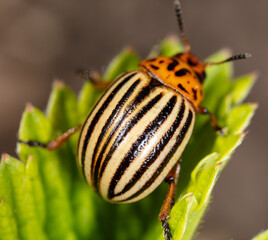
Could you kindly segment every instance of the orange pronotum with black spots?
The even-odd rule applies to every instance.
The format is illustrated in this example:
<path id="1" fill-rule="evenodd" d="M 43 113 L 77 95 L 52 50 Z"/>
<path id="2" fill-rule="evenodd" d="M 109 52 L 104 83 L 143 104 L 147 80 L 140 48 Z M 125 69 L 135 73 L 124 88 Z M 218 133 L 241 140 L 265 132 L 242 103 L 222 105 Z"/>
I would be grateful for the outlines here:
<path id="1" fill-rule="evenodd" d="M 151 59 L 147 59 L 141 62 L 140 65 L 141 68 L 147 71 L 163 84 L 175 90 L 189 100 L 192 105 L 197 109 L 202 101 L 204 96 L 202 87 L 205 77 L 205 65 L 196 57 L 189 53 L 181 53 L 170 58 L 161 56 L 156 58 Z"/>

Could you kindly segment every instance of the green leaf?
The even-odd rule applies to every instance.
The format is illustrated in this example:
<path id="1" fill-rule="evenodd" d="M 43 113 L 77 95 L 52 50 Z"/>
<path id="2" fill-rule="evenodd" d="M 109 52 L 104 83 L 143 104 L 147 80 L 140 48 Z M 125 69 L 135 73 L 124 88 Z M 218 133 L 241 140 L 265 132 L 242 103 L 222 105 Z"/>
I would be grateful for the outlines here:
<path id="1" fill-rule="evenodd" d="M 204 89 L 205 97 L 203 103 L 202 101 L 202 105 L 207 107 L 211 112 L 217 115 L 218 114 L 217 110 L 221 101 L 223 98 L 228 92 L 231 86 L 231 80 L 233 71 L 233 67 L 232 63 L 224 63 L 226 64 L 222 64 L 213 66 L 209 66 L 206 70 L 207 77 L 206 77 L 204 85 Z M 218 51 L 220 52 L 214 54 L 206 60 L 208 61 L 206 62 L 217 62 L 223 60 L 227 58 L 231 55 L 229 51 L 225 49 L 221 51 Z"/>
<path id="2" fill-rule="evenodd" d="M 264 231 L 256 236 L 257 237 L 255 237 L 251 240 L 267 240 L 268 238 L 268 230 L 267 230 L 265 231 Z"/>
<path id="3" fill-rule="evenodd" d="M 95 102 L 96 95 L 96 91 L 95 91 L 92 83 L 90 82 L 86 82 L 83 86 L 81 90 L 78 98 L 78 102 L 79 118 L 81 119 L 80 124 L 82 124 L 84 120 L 87 116 L 91 110 L 93 105 Z"/>
<path id="4" fill-rule="evenodd" d="M 20 140 L 24 140 L 25 141 L 29 140 L 38 141 L 44 143 L 46 143 L 51 139 L 52 135 L 52 129 L 51 125 L 47 119 L 41 111 L 29 104 L 28 104 L 22 116 L 21 122 L 18 135 Z M 34 148 L 30 148 L 26 145 L 22 144 L 18 144 L 17 147 L 17 151 L 19 155 L 21 160 L 25 162 L 28 159 L 29 155 L 33 155 L 38 151 Z"/>
<path id="5" fill-rule="evenodd" d="M 80 124 L 79 117 L 79 112 L 77 111 L 78 107 L 77 99 L 74 93 L 61 81 L 57 80 L 54 84 L 52 92 L 50 96 L 47 108 L 47 116 L 50 123 L 52 127 L 54 133 L 58 133 L 58 134 L 66 132 L 67 130 Z M 75 157 L 75 148 L 77 140 L 77 137 L 73 137 L 69 141 L 71 145 L 68 147 L 72 150 L 67 154 L 73 154 Z M 57 137 L 57 134 L 52 137 Z M 72 163 L 72 160 L 68 161 Z"/>
<path id="6" fill-rule="evenodd" d="M 44 228 L 49 239 L 73 239 L 73 234 L 72 209 L 72 205 L 70 201 L 72 178 L 72 173 L 74 169 L 69 166 L 74 165 L 74 155 L 71 159 L 71 163 L 66 157 L 70 152 L 69 148 L 62 154 L 62 150 L 51 152 L 38 148 L 32 148 L 18 143 L 17 151 L 21 159 L 27 160 L 29 156 L 33 156 L 33 158 L 37 160 L 39 167 L 39 172 L 44 190 L 46 206 L 46 216 Z M 35 140 L 47 143 L 53 134 L 51 132 L 53 128 L 49 120 L 45 117 L 41 111 L 28 104 L 23 115 L 19 131 L 19 139 L 26 140 Z M 63 159 L 65 160 L 63 165 Z"/>
<path id="7" fill-rule="evenodd" d="M 184 48 L 176 36 L 170 36 L 163 40 L 160 45 L 160 55 L 167 56 L 167 57 L 171 57 L 181 52 L 183 52 Z"/>
<path id="8" fill-rule="evenodd" d="M 184 235 L 187 228 L 187 224 L 189 220 L 190 212 L 191 208 L 195 205 L 196 201 L 194 194 L 189 192 L 181 197 L 177 202 L 177 204 L 173 207 L 172 212 L 170 216 L 170 226 L 176 226 L 173 234 L 173 238 L 176 239 L 182 239 Z"/>
<path id="9" fill-rule="evenodd" d="M 91 195 L 95 194 L 88 186 L 85 182 L 78 179 L 81 181 L 76 181 L 74 185 L 74 189 L 73 196 L 71 200 L 73 201 L 74 212 L 74 216 L 75 228 L 79 237 L 79 239 L 89 239 L 89 235 L 90 237 L 94 231 L 96 227 L 96 223 L 95 221 L 97 212 L 96 211 L 94 203 L 94 197 Z"/>
<path id="10" fill-rule="evenodd" d="M 257 74 L 256 73 L 252 73 L 238 78 L 233 82 L 231 91 L 233 92 L 232 104 L 239 104 L 245 99 L 256 80 L 257 76 Z"/>
<path id="11" fill-rule="evenodd" d="M 3 195 L 2 203 L 6 203 L 5 208 L 7 212 L 15 217 L 17 223 L 17 227 L 14 223 L 14 220 L 10 219 L 11 227 L 16 229 L 18 227 L 19 231 L 19 235 L 23 239 L 46 239 L 42 226 L 44 222 L 44 212 L 42 206 L 44 202 L 42 198 L 42 192 L 40 195 L 40 191 L 36 192 L 36 185 L 38 185 L 38 176 L 36 179 L 35 169 L 32 157 L 27 161 L 26 166 L 21 162 L 7 155 L 4 155 L 1 164 L 3 164 L 7 175 L 9 179 L 9 184 L 2 186 L 10 189 L 11 193 L 12 200 L 12 207 L 13 208 L 9 209 L 8 204 L 8 197 L 6 200 Z M 30 174 L 29 170 L 33 170 Z M 34 195 L 39 194 L 39 197 Z M 11 210 L 13 213 L 12 215 Z"/>
<path id="12" fill-rule="evenodd" d="M 2 157 L 0 164 L 0 197 L 1 195 L 0 202 L 0 239 L 3 240 L 9 239 L 12 240 L 18 239 L 18 228 L 16 222 L 17 222 L 15 214 L 13 208 L 14 203 L 13 201 L 12 190 L 10 187 L 11 182 L 10 184 L 11 179 L 8 171 L 7 164 L 8 161 L 6 161 L 8 157 L 6 154 L 3 154 Z"/>
<path id="13" fill-rule="evenodd" d="M 0 200 L 0 220 L 1 218 L 0 225 L 0 240 L 15 240 L 19 238 L 18 233 L 17 225 L 16 224 L 16 220 L 13 213 L 12 208 L 5 200 L 1 199 Z"/>
<path id="14" fill-rule="evenodd" d="M 246 127 L 248 126 L 250 121 L 254 114 L 254 113 L 258 106 L 257 104 L 242 104 L 242 105 L 235 107 L 231 110 L 229 114 L 226 118 L 226 126 L 230 127 L 229 128 L 229 132 L 236 133 L 238 134 L 243 132 Z"/>
<path id="15" fill-rule="evenodd" d="M 6 154 L 3 155 L 0 165 L 0 239 L 50 239 L 54 240 L 67 239 L 78 239 L 85 240 L 92 239 L 127 240 L 142 239 L 163 239 L 163 231 L 157 217 L 169 186 L 164 183 L 148 197 L 136 203 L 123 205 L 116 205 L 105 202 L 87 186 L 77 170 L 75 156 L 77 137 L 77 133 L 58 150 L 51 152 L 44 149 L 18 144 L 17 150 L 20 160 L 15 159 Z M 187 240 L 193 238 L 210 202 L 212 192 L 218 178 L 234 151 L 242 141 L 245 135 L 244 131 L 249 124 L 257 107 L 256 103 L 240 104 L 248 94 L 256 79 L 256 74 L 249 74 L 232 80 L 232 63 L 228 63 L 220 65 L 208 67 L 206 80 L 204 86 L 205 98 L 202 104 L 215 114 L 219 123 L 224 127 L 227 136 L 221 137 L 213 130 L 207 116 L 197 116 L 194 132 L 183 154 L 175 204 L 170 213 L 169 223 L 174 240 L 178 239 Z M 45 114 L 31 105 L 27 105 L 22 117 L 19 130 L 19 139 L 26 141 L 31 140 L 47 143 L 68 129 L 82 124 L 85 119 L 102 93 L 94 89 L 92 84 L 87 82 L 83 85 L 78 97 L 62 81 L 55 81 Z M 138 69 L 139 57 L 131 48 L 126 48 L 114 58 L 107 68 L 101 79 L 109 81 L 113 80 L 123 72 Z M 175 37 L 170 37 L 163 40 L 158 46 L 154 48 L 150 55 L 159 53 L 165 56 L 171 56 L 184 50 L 181 44 Z M 230 51 L 222 50 L 210 57 L 207 61 L 214 62 L 223 60 L 230 56 Z"/>
<path id="16" fill-rule="evenodd" d="M 47 108 L 47 116 L 51 124 L 54 131 L 59 131 L 64 132 L 70 128 L 77 125 L 78 123 L 77 106 L 78 108 L 77 101 L 77 100 L 74 94 L 68 87 L 64 85 L 64 83 L 58 80 L 54 82 L 54 84 L 53 89 L 51 94 L 49 100 Z"/>
<path id="17" fill-rule="evenodd" d="M 128 47 L 127 47 L 119 54 L 114 58 L 108 66 L 103 76 L 103 79 L 106 81 L 111 81 L 118 77 L 121 73 L 138 69 L 138 65 L 140 60 L 136 53 L 134 52 L 132 48 Z"/>

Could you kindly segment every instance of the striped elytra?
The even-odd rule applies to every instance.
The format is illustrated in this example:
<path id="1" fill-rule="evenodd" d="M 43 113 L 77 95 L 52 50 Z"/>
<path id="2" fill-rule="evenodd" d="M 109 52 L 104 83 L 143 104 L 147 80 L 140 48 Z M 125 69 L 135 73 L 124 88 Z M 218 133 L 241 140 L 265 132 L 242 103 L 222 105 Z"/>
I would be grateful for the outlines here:
<path id="1" fill-rule="evenodd" d="M 133 71 L 121 75 L 105 93 L 95 106 L 86 120 L 82 128 L 78 144 L 78 164 L 86 180 L 102 198 L 112 202 L 131 202 L 136 201 L 146 196 L 154 190 L 164 179 L 177 162 L 181 155 L 191 135 L 195 120 L 195 111 L 191 104 L 178 92 L 162 84 L 147 73 L 143 71 Z"/>

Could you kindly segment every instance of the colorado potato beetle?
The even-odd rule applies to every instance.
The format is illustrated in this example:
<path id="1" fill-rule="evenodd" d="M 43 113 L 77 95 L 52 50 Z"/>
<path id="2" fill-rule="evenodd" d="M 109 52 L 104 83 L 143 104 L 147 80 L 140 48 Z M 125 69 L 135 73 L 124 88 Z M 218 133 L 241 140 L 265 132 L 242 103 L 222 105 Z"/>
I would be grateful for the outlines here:
<path id="1" fill-rule="evenodd" d="M 43 147 L 49 150 L 57 149 L 76 131 L 80 130 L 77 151 L 77 163 L 84 177 L 89 184 L 102 198 L 110 202 L 121 203 L 133 202 L 142 199 L 153 191 L 165 180 L 170 184 L 168 193 L 161 210 L 159 218 L 164 228 L 164 237 L 170 240 L 172 236 L 167 221 L 179 174 L 180 164 L 179 159 L 191 136 L 195 121 L 195 113 L 209 115 L 213 128 L 221 133 L 221 129 L 218 125 L 213 114 L 200 105 L 204 97 L 202 86 L 206 76 L 205 71 L 206 67 L 230 61 L 248 58 L 250 54 L 239 54 L 217 63 L 203 63 L 191 53 L 191 48 L 184 33 L 181 8 L 179 0 L 174 0 L 175 10 L 178 22 L 180 34 L 186 50 L 170 58 L 161 56 L 144 60 L 140 64 L 140 70 L 123 73 L 112 83 L 97 103 L 85 121 L 82 127 L 78 126 L 69 130 L 57 139 L 46 144 L 40 142 L 19 140 L 19 142 L 33 146 Z M 106 83 L 100 81 L 86 70 L 80 71 L 80 76 L 91 81 L 96 88 L 105 87 Z"/>

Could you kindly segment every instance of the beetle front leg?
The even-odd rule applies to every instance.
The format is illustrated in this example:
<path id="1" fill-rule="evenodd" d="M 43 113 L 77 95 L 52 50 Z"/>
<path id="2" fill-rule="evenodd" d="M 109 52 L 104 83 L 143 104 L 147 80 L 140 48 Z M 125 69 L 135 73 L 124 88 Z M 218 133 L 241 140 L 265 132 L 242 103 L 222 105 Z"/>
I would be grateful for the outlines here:
<path id="1" fill-rule="evenodd" d="M 77 75 L 81 78 L 87 81 L 90 81 L 93 85 L 95 89 L 100 90 L 104 90 L 110 86 L 110 82 L 106 82 L 102 81 L 101 76 L 98 72 L 94 71 L 91 72 L 91 71 L 84 69 L 78 69 L 77 71 Z"/>
<path id="2" fill-rule="evenodd" d="M 162 222 L 162 226 L 164 229 L 164 238 L 168 240 L 170 240 L 172 237 L 171 231 L 170 230 L 169 225 L 167 221 L 169 218 L 169 213 L 174 203 L 174 199 L 173 198 L 175 194 L 178 181 L 179 174 L 180 170 L 180 162 L 178 162 L 176 166 L 169 172 L 165 179 L 166 182 L 170 184 L 170 186 L 164 202 L 161 209 L 158 219 Z"/>
<path id="3" fill-rule="evenodd" d="M 47 143 L 44 143 L 36 141 L 29 140 L 25 141 L 20 139 L 19 138 L 18 143 L 25 144 L 31 147 L 39 147 L 44 148 L 50 151 L 51 151 L 55 150 L 61 147 L 63 143 L 64 143 L 76 132 L 81 129 L 81 126 L 77 126 L 75 127 L 70 129 L 58 137 L 58 138 Z"/>
<path id="4" fill-rule="evenodd" d="M 216 118 L 207 108 L 199 106 L 195 109 L 196 111 L 196 113 L 201 114 L 209 115 L 211 124 L 214 129 L 214 130 L 219 132 L 221 136 L 224 136 L 223 130 L 218 124 Z"/>

